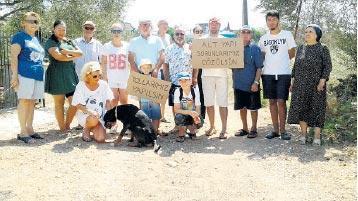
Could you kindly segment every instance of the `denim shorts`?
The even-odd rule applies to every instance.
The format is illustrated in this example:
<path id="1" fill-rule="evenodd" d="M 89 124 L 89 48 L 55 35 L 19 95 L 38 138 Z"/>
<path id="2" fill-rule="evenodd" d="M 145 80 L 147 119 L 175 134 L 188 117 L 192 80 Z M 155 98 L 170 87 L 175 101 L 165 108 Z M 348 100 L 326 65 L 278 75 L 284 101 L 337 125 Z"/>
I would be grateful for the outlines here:
<path id="1" fill-rule="evenodd" d="M 161 118 L 161 114 L 160 105 L 157 103 L 150 101 L 140 101 L 140 108 L 150 119 L 155 120 L 160 120 Z"/>

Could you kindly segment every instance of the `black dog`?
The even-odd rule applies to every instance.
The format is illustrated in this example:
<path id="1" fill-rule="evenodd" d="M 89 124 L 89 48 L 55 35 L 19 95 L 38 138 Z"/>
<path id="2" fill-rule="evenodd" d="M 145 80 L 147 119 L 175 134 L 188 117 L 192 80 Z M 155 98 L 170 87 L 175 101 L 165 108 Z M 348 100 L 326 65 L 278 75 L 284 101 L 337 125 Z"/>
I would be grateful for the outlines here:
<path id="1" fill-rule="evenodd" d="M 154 145 L 154 151 L 157 152 L 162 147 L 157 144 L 157 136 L 152 125 L 151 120 L 145 113 L 136 106 L 131 104 L 127 104 L 125 105 L 121 105 L 117 106 L 110 110 L 104 115 L 105 127 L 109 129 L 115 124 L 116 120 L 123 122 L 123 127 L 118 138 L 114 143 L 120 143 L 126 131 L 129 130 L 131 131 L 137 141 L 137 146 L 140 147 L 150 144 Z"/>

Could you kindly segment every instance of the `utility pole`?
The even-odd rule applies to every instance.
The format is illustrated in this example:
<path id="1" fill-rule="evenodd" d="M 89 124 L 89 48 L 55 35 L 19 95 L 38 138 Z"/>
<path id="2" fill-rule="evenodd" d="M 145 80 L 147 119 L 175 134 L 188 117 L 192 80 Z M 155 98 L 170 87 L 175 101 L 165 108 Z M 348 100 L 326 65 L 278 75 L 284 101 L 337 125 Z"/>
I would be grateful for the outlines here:
<path id="1" fill-rule="evenodd" d="M 242 25 L 248 25 L 248 15 L 247 4 L 247 0 L 243 0 L 243 10 L 242 14 L 243 12 L 242 20 L 243 18 Z"/>

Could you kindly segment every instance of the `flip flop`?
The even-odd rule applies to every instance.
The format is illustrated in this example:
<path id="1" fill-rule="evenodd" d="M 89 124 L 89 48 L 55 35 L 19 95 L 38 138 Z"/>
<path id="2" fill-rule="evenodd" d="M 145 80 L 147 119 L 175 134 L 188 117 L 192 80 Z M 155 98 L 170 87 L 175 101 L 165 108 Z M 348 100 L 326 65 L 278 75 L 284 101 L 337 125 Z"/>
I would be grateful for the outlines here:
<path id="1" fill-rule="evenodd" d="M 195 140 L 197 139 L 197 137 L 196 133 L 192 134 L 193 133 L 189 133 L 188 135 L 190 139 Z"/>
<path id="2" fill-rule="evenodd" d="M 87 142 L 91 142 L 93 139 L 89 136 L 87 136 L 83 135 L 82 138 L 83 141 Z"/>
<path id="3" fill-rule="evenodd" d="M 240 136 L 244 136 L 250 134 L 248 132 L 243 129 L 240 129 L 239 131 L 235 133 L 235 136 L 239 137 Z"/>
<path id="4" fill-rule="evenodd" d="M 227 132 L 221 132 L 219 136 L 219 139 L 227 139 L 227 134 L 226 136 Z"/>
<path id="5" fill-rule="evenodd" d="M 180 143 L 184 142 L 185 138 L 184 136 L 180 136 L 176 137 L 176 142 L 180 142 Z"/>
<path id="6" fill-rule="evenodd" d="M 24 143 L 28 144 L 32 144 L 36 142 L 32 137 L 28 136 L 23 136 L 23 137 L 19 135 L 17 135 L 17 139 L 24 142 Z"/>
<path id="7" fill-rule="evenodd" d="M 37 133 L 33 133 L 35 134 L 30 135 L 31 138 L 38 139 L 45 139 Z"/>
<path id="8" fill-rule="evenodd" d="M 217 133 L 216 129 L 214 127 L 211 131 L 210 129 L 205 132 L 206 137 L 207 136 L 211 136 Z"/>

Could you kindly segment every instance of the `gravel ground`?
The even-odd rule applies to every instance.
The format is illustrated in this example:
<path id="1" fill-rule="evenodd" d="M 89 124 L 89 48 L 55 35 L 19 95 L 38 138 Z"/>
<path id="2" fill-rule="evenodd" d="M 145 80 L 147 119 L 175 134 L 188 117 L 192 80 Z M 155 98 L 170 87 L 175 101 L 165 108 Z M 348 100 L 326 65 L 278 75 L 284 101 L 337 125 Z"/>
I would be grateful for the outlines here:
<path id="1" fill-rule="evenodd" d="M 269 112 L 267 108 L 260 110 L 258 129 L 259 135 L 255 140 L 234 136 L 235 131 L 242 127 L 237 114 L 230 105 L 229 118 L 229 139 L 220 141 L 217 135 L 209 138 L 204 135 L 205 128 L 200 130 L 198 140 L 187 139 L 183 144 L 176 143 L 173 135 L 159 139 L 162 148 L 158 154 L 153 153 L 152 148 L 133 148 L 123 145 L 116 147 L 106 144 L 86 143 L 81 140 L 79 130 L 66 134 L 60 134 L 56 129 L 55 119 L 51 108 L 41 108 L 35 111 L 35 129 L 46 138 L 33 145 L 27 145 L 14 139 L 19 130 L 15 110 L 0 112 L 0 200 L 96 200 L 100 201 L 107 200 L 186 201 L 267 200 L 321 201 L 356 200 L 357 196 L 356 186 L 357 182 L 356 146 L 329 145 L 318 147 L 300 145 L 296 140 L 284 141 L 279 139 L 269 140 L 264 139 L 265 133 L 271 130 Z M 161 130 L 168 131 L 172 128 L 172 123 L 162 123 Z M 297 127 L 289 126 L 288 130 L 297 139 Z M 167 120 L 171 115 L 167 107 Z M 114 135 L 109 135 L 108 139 L 115 139 Z M 218 120 L 216 126 L 221 127 Z"/>

